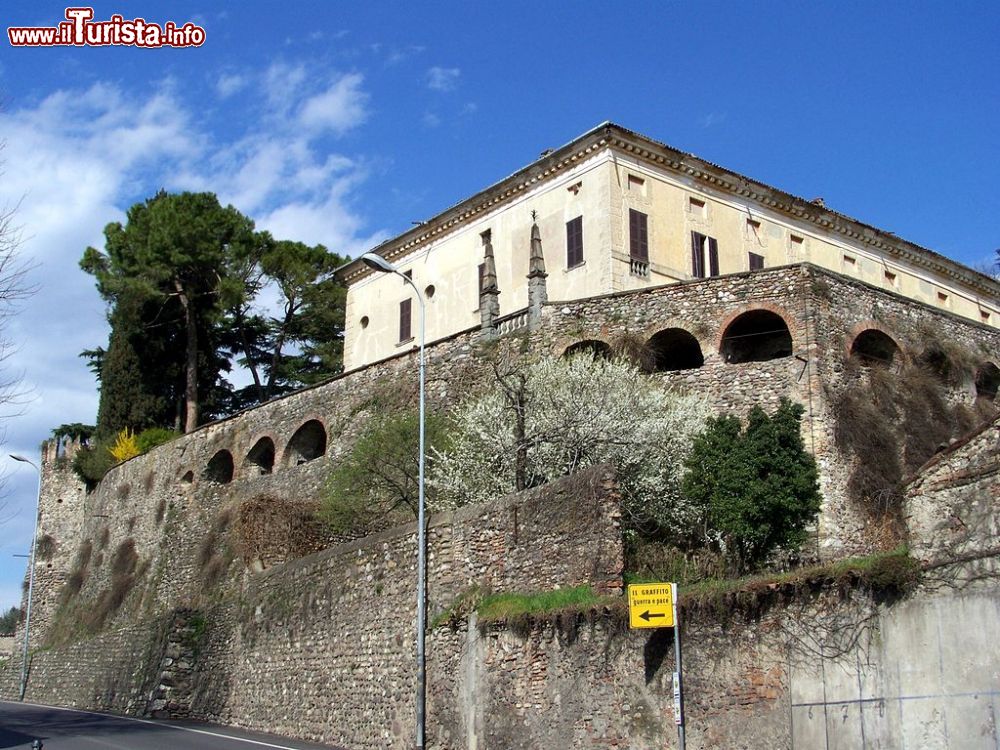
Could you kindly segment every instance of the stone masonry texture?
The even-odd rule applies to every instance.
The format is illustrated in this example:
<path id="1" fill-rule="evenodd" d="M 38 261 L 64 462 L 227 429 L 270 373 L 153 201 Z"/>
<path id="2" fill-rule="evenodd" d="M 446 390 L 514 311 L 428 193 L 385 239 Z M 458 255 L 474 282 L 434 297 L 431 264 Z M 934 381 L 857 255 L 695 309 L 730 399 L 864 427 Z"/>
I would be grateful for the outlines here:
<path id="1" fill-rule="evenodd" d="M 363 539 L 330 539 L 327 550 L 275 549 L 255 569 L 237 556 L 233 518 L 262 495 L 310 509 L 321 494 L 326 477 L 375 413 L 416 405 L 415 352 L 410 351 L 205 427 L 114 468 L 91 492 L 71 474 L 73 443 L 43 445 L 40 532 L 50 553 L 36 563 L 33 648 L 29 700 L 147 715 L 210 719 L 360 748 L 404 748 L 412 741 L 415 528 L 390 528 Z M 997 427 L 995 422 L 974 437 L 946 448 L 907 485 L 905 513 L 910 545 L 936 582 L 898 602 L 874 602 L 868 595 L 827 592 L 748 622 L 695 619 L 683 625 L 690 747 L 996 747 L 997 659 L 951 673 L 944 667 L 945 641 L 975 640 L 996 618 Z M 531 330 L 521 314 L 499 321 L 500 337 L 488 342 L 474 329 L 428 346 L 428 404 L 443 411 L 489 383 L 485 356 L 558 356 L 575 342 L 650 336 L 677 327 L 694 335 L 705 359 L 703 367 L 655 375 L 677 388 L 703 394 L 717 410 L 744 414 L 757 403 L 770 410 L 783 396 L 804 405 L 803 436 L 820 467 L 824 506 L 814 540 L 819 558 L 865 552 L 865 520 L 845 491 L 852 460 L 836 447 L 834 398 L 859 380 L 848 362 L 851 343 L 860 331 L 877 329 L 896 341 L 902 361 L 917 359 L 934 338 L 959 347 L 978 363 L 1000 363 L 1000 332 L 805 264 L 546 306 Z M 462 615 L 432 629 L 427 643 L 431 748 L 659 748 L 673 746 L 672 649 L 665 633 L 626 632 L 612 615 L 599 611 L 513 629 Z M 613 474 L 599 467 L 547 487 L 433 517 L 429 535 L 430 615 L 432 619 L 471 591 L 537 591 L 584 583 L 611 595 L 622 588 L 622 540 Z M 720 352 L 728 324 L 754 309 L 779 314 L 791 333 L 792 356 L 733 365 Z M 947 385 L 953 402 L 975 404 L 975 384 L 968 378 Z M 19 665 L 10 660 L 0 671 L 0 695 L 16 695 Z M 252 449 L 265 439 L 274 443 L 273 467 L 263 466 Z M 982 743 L 958 741 L 959 726 L 973 726 Z M 209 470 L 232 459 L 233 479 L 227 482 Z M 917 663 L 909 653 L 938 653 Z"/>

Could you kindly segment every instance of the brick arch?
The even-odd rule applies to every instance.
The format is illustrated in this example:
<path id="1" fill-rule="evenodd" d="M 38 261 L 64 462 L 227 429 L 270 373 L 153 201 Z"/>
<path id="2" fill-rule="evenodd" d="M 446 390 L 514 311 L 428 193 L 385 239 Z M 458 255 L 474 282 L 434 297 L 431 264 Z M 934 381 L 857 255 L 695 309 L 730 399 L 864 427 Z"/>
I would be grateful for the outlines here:
<path id="1" fill-rule="evenodd" d="M 715 336 L 714 347 L 715 352 L 721 351 L 726 331 L 735 320 L 746 313 L 758 310 L 764 310 L 775 314 L 781 317 L 789 331 L 792 341 L 793 351 L 803 348 L 803 343 L 800 339 L 798 328 L 798 319 L 785 307 L 766 301 L 762 301 L 758 303 L 748 303 L 737 308 L 721 319 Z"/>
<path id="2" fill-rule="evenodd" d="M 241 473 L 249 477 L 272 473 L 276 465 L 278 441 L 272 433 L 257 434 L 253 440 L 248 443 L 250 447 L 244 451 L 240 451 L 243 455 L 241 462 Z"/>
<path id="3" fill-rule="evenodd" d="M 801 348 L 802 343 L 796 329 L 797 319 L 784 307 L 767 302 L 747 304 L 732 312 L 724 319 L 718 330 L 715 350 L 725 362 L 735 364 L 784 358 L 792 356 L 797 348 Z M 743 318 L 759 315 L 763 317 L 777 317 L 784 330 L 774 328 L 768 341 L 762 343 L 768 349 L 774 350 L 772 354 L 767 354 L 763 349 L 761 353 L 741 352 L 736 344 L 728 343 L 734 340 L 730 332 L 732 327 Z M 735 352 L 726 352 L 728 348 L 738 348 Z M 784 335 L 787 332 L 787 343 Z"/>
<path id="4" fill-rule="evenodd" d="M 860 335 L 868 331 L 876 331 L 891 339 L 895 343 L 897 350 L 897 354 L 901 362 L 908 359 L 906 352 L 900 342 L 900 338 L 897 333 L 880 322 L 872 319 L 868 319 L 857 323 L 851 327 L 845 339 L 843 354 L 845 358 L 850 358 L 853 352 L 855 343 Z"/>
<path id="5" fill-rule="evenodd" d="M 561 355 L 564 358 L 569 358 L 578 354 L 587 353 L 594 359 L 610 359 L 612 352 L 610 344 L 602 339 L 596 338 L 584 338 L 576 341 L 566 346 Z"/>
<path id="6" fill-rule="evenodd" d="M 705 354 L 703 344 L 694 333 L 683 325 L 670 324 L 665 326 L 658 326 L 652 334 L 646 337 L 646 344 L 653 357 L 653 370 L 658 371 L 671 371 L 701 368 L 705 362 Z"/>
<path id="7" fill-rule="evenodd" d="M 981 398 L 990 401 L 995 401 L 1000 390 L 1000 369 L 995 362 L 986 361 L 981 364 L 977 368 L 975 375 L 974 385 L 977 398 Z"/>
<path id="8" fill-rule="evenodd" d="M 316 415 L 309 415 L 300 422 L 286 442 L 281 452 L 280 466 L 285 467 L 294 466 L 311 461 L 326 455 L 329 445 L 329 438 L 325 420 Z"/>

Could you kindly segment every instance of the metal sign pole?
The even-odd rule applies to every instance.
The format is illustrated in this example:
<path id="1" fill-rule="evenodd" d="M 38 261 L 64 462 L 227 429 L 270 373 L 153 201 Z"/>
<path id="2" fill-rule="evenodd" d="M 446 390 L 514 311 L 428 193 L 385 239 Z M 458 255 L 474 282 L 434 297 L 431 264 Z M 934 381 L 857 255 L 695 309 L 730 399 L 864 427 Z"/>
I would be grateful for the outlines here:
<path id="1" fill-rule="evenodd" d="M 682 665 L 680 635 L 680 627 L 678 601 L 678 587 L 676 583 L 671 583 L 672 591 L 673 628 L 674 632 L 675 670 L 673 678 L 674 696 L 674 709 L 675 721 L 678 728 L 679 746 L 680 750 L 685 750 L 686 744 L 683 705 L 682 680 Z"/>

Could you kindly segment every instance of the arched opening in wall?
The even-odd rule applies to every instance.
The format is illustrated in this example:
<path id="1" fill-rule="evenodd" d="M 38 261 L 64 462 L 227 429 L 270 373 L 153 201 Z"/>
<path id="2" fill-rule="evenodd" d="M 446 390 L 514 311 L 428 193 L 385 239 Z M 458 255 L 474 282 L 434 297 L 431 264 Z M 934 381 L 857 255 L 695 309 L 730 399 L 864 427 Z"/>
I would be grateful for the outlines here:
<path id="1" fill-rule="evenodd" d="M 568 359 L 575 356 L 582 355 L 589 355 L 593 360 L 604 359 L 610 359 L 612 353 L 610 345 L 604 341 L 596 340 L 584 340 L 575 343 L 567 347 L 563 353 L 563 357 Z"/>
<path id="2" fill-rule="evenodd" d="M 248 453 L 245 459 L 244 466 L 250 474 L 256 473 L 261 475 L 272 474 L 275 458 L 275 448 L 273 440 L 269 437 L 262 437 L 255 444 Z"/>
<path id="3" fill-rule="evenodd" d="M 189 484 L 193 483 L 194 475 L 193 471 L 189 470 L 182 475 L 181 480 L 182 483 Z"/>
<path id="4" fill-rule="evenodd" d="M 888 335 L 876 329 L 867 329 L 858 334 L 852 343 L 850 353 L 863 367 L 890 367 L 893 363 L 900 350 L 895 341 Z"/>
<path id="5" fill-rule="evenodd" d="M 286 448 L 285 455 L 285 464 L 291 466 L 302 464 L 325 455 L 327 444 L 327 437 L 324 425 L 319 420 L 310 420 L 303 424 L 293 435 Z"/>
<path id="6" fill-rule="evenodd" d="M 651 337 L 647 344 L 654 358 L 654 371 L 673 371 L 700 368 L 704 363 L 704 358 L 698 341 L 691 333 L 681 328 L 669 328 L 658 332 Z"/>
<path id="7" fill-rule="evenodd" d="M 732 364 L 771 360 L 791 356 L 793 351 L 791 334 L 782 316 L 767 310 L 751 310 L 739 316 L 728 325 L 723 336 L 720 348 L 720 353 L 726 362 Z"/>
<path id="8" fill-rule="evenodd" d="M 983 398 L 991 401 L 995 400 L 1000 389 L 1000 369 L 994 364 L 990 362 L 986 362 L 978 368 L 975 381 L 976 393 L 977 398 Z"/>
<path id="9" fill-rule="evenodd" d="M 234 475 L 234 463 L 232 455 L 228 450 L 220 450 L 211 458 L 202 475 L 202 478 L 207 481 L 223 484 L 231 482 Z"/>

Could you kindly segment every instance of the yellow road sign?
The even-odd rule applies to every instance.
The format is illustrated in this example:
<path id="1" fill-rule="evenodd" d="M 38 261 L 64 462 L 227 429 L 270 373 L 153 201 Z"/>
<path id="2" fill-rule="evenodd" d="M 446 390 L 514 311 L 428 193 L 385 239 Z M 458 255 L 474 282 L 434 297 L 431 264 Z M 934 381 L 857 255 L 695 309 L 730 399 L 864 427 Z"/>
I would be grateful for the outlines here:
<path id="1" fill-rule="evenodd" d="M 629 623 L 631 628 L 650 628 L 673 627 L 674 623 L 673 592 L 673 583 L 653 583 L 651 584 L 630 584 L 627 591 L 629 607 Z"/>

